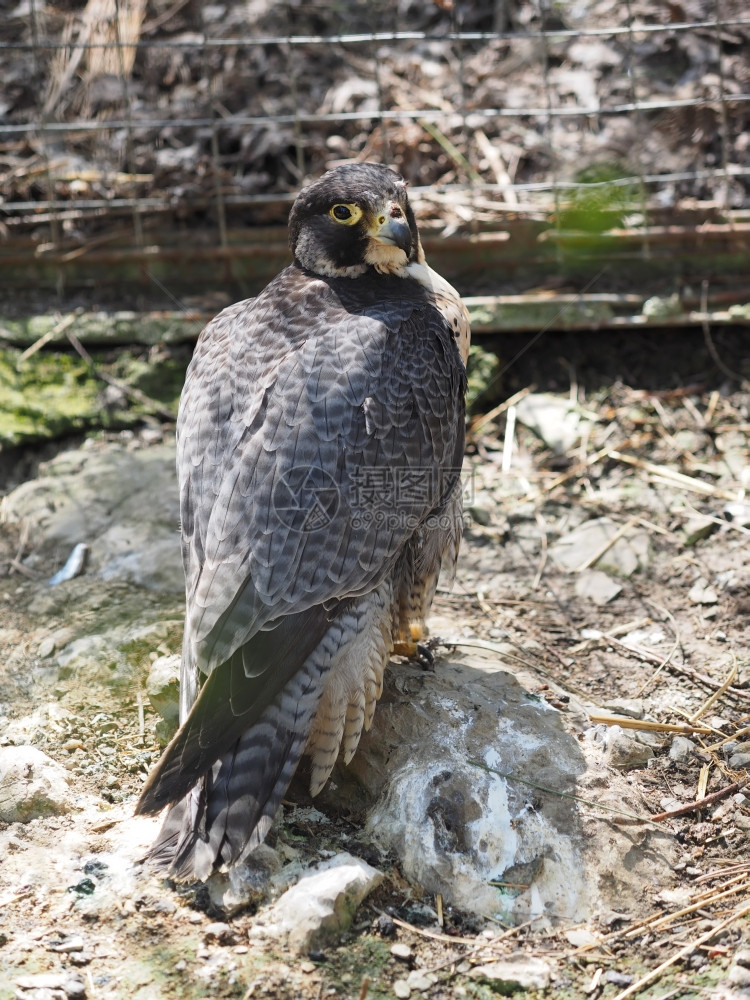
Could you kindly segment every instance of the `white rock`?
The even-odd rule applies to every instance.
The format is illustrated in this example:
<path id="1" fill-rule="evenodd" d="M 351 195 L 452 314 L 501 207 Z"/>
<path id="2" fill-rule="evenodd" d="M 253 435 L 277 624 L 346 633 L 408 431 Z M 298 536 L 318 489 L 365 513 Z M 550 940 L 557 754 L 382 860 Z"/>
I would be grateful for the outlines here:
<path id="1" fill-rule="evenodd" d="M 81 980 L 67 972 L 58 973 L 40 973 L 23 976 L 16 979 L 16 984 L 23 990 L 33 990 L 36 995 L 54 995 L 62 991 L 67 997 L 82 998 L 86 996 L 85 986 Z"/>
<path id="2" fill-rule="evenodd" d="M 412 954 L 411 948 L 406 943 L 397 942 L 391 946 L 390 953 L 395 957 L 402 960 L 408 960 Z"/>
<path id="3" fill-rule="evenodd" d="M 588 929 L 584 927 L 578 927 L 565 931 L 564 935 L 568 942 L 576 948 L 580 948 L 598 944 L 599 938 Z"/>
<path id="4" fill-rule="evenodd" d="M 699 579 L 691 588 L 688 593 L 688 597 L 691 602 L 695 604 L 707 605 L 716 604 L 719 599 L 718 595 L 715 589 L 703 579 Z"/>
<path id="5" fill-rule="evenodd" d="M 72 712 L 55 702 L 46 702 L 36 708 L 30 715 L 9 721 L 3 730 L 3 735 L 17 744 L 36 742 L 51 732 L 62 733 L 64 721 L 74 718 Z"/>
<path id="6" fill-rule="evenodd" d="M 366 895 L 380 884 L 384 875 L 360 859 L 346 853 L 341 853 L 317 866 L 292 887 L 263 915 L 251 931 L 252 936 L 271 937 L 284 941 L 294 952 L 303 953 L 332 944 L 351 923 L 355 911 Z"/>
<path id="7" fill-rule="evenodd" d="M 71 795 L 67 780 L 66 770 L 37 748 L 24 745 L 0 748 L 0 820 L 7 822 L 27 822 L 38 817 L 68 812 L 72 807 Z"/>
<path id="8" fill-rule="evenodd" d="M 524 955 L 518 955 L 474 967 L 470 974 L 471 978 L 485 980 L 505 987 L 504 992 L 508 989 L 545 990 L 550 983 L 551 967 L 541 959 Z"/>
<path id="9" fill-rule="evenodd" d="M 580 440 L 582 428 L 585 424 L 585 419 L 577 406 L 564 397 L 546 393 L 532 393 L 520 401 L 516 406 L 517 419 L 536 434 L 543 442 L 557 454 L 564 454 Z"/>
<path id="10" fill-rule="evenodd" d="M 428 892 L 441 894 L 445 903 L 467 911 L 511 921 L 539 918 L 584 920 L 602 899 L 610 906 L 641 908 L 643 878 L 659 888 L 672 883 L 671 838 L 648 827 L 637 828 L 635 846 L 630 826 L 625 835 L 590 809 L 555 793 L 574 792 L 608 806 L 638 813 L 642 806 L 624 781 L 607 766 L 602 735 L 580 740 L 581 731 L 592 732 L 582 708 L 572 698 L 563 714 L 538 697 L 539 678 L 520 671 L 515 661 L 506 668 L 500 651 L 459 645 L 449 661 L 439 660 L 430 675 L 404 664 L 386 675 L 386 686 L 371 732 L 364 735 L 357 755 L 336 777 L 340 802 L 352 794 L 347 779 L 374 801 L 367 818 L 367 830 L 387 849 L 394 852 L 407 879 Z M 635 744 L 638 754 L 649 757 L 652 751 Z M 490 882 L 515 883 L 506 888 Z"/>
<path id="11" fill-rule="evenodd" d="M 392 988 L 394 995 L 400 1000 L 407 1000 L 411 995 L 411 988 L 406 980 L 402 979 L 399 979 L 393 982 Z"/>
<path id="12" fill-rule="evenodd" d="M 181 655 L 177 654 L 159 656 L 151 665 L 146 683 L 146 692 L 153 708 L 166 722 L 177 725 L 179 718 L 179 692 Z"/>

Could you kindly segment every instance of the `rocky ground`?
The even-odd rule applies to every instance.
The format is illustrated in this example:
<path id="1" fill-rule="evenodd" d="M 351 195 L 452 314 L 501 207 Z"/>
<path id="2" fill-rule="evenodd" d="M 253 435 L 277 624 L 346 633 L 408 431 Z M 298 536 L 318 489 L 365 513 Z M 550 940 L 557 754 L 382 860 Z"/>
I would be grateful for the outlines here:
<path id="1" fill-rule="evenodd" d="M 175 997 L 485 997 L 524 989 L 529 996 L 738 998 L 750 984 L 750 953 L 743 948 L 750 900 L 747 857 L 750 805 L 743 791 L 749 758 L 747 669 L 750 506 L 747 501 L 750 410 L 743 333 L 727 331 L 713 341 L 699 334 L 548 336 L 540 342 L 510 338 L 497 345 L 500 406 L 473 421 L 466 459 L 467 532 L 455 585 L 440 591 L 434 610 L 435 670 L 394 663 L 373 727 L 354 760 L 313 804 L 299 782 L 254 867 L 206 886 L 177 887 L 147 874 L 138 863 L 158 824 L 131 816 L 137 793 L 173 722 L 174 684 L 169 672 L 180 646 L 181 602 L 171 427 L 148 425 L 16 454 L 7 469 L 0 551 L 2 702 L 0 706 L 0 997 L 170 998 Z M 79 543 L 88 547 L 78 575 L 49 584 Z"/>

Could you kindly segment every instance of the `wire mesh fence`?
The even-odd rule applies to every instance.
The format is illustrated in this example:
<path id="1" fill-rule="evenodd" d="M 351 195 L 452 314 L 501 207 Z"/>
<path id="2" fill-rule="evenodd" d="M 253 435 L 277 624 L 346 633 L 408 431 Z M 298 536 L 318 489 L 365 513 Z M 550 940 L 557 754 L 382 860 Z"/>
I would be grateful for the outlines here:
<path id="1" fill-rule="evenodd" d="M 512 222 L 539 221 L 542 234 L 625 232 L 647 256 L 657 228 L 689 217 L 692 223 L 727 226 L 736 234 L 747 224 L 750 192 L 750 15 L 743 0 L 584 0 L 580 4 L 497 0 L 493 4 L 399 0 L 331 4 L 261 0 L 202 4 L 194 0 L 92 0 L 54 4 L 25 0 L 6 16 L 0 36 L 0 199 L 0 217 L 6 246 L 61 264 L 114 245 L 147 251 L 172 241 L 231 251 L 241 230 L 283 224 L 293 194 L 304 181 L 349 158 L 380 160 L 395 165 L 409 181 L 421 217 L 443 234 L 494 234 Z"/>

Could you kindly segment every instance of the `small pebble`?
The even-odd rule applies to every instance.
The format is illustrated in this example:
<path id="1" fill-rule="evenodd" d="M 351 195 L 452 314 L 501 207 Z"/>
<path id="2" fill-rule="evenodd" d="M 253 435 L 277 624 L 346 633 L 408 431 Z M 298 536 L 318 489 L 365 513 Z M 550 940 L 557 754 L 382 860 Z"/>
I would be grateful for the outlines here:
<path id="1" fill-rule="evenodd" d="M 223 944 L 230 944 L 235 942 L 236 938 L 235 932 L 229 924 L 219 921 L 208 924 L 204 929 L 204 937 L 208 940 L 214 939 Z"/>
<path id="2" fill-rule="evenodd" d="M 411 989 L 406 980 L 400 979 L 394 982 L 392 987 L 394 995 L 400 1000 L 407 1000 L 411 995 Z"/>
<path id="3" fill-rule="evenodd" d="M 82 952 L 84 945 L 83 940 L 79 935 L 74 935 L 62 942 L 49 945 L 49 950 L 61 953 Z"/>
<path id="4" fill-rule="evenodd" d="M 613 970 L 609 970 L 605 972 L 604 977 L 605 981 L 617 986 L 626 987 L 630 985 L 633 981 L 633 976 Z"/>
<path id="5" fill-rule="evenodd" d="M 401 943 L 396 943 L 390 947 L 390 953 L 395 957 L 402 960 L 408 960 L 412 954 L 411 948 L 407 944 Z"/>
<path id="6" fill-rule="evenodd" d="M 308 960 L 305 960 L 300 964 L 300 968 L 303 973 L 309 974 L 315 971 L 316 967 L 314 963 Z"/>
<path id="7" fill-rule="evenodd" d="M 413 990 L 421 992 L 425 991 L 431 988 L 435 981 L 434 977 L 429 976 L 419 971 L 415 970 L 408 975 L 407 980 L 407 985 Z"/>
<path id="8" fill-rule="evenodd" d="M 684 762 L 688 761 L 695 747 L 693 741 L 683 736 L 676 736 L 672 739 L 672 743 L 669 752 L 670 759 L 676 762 Z"/>
<path id="9" fill-rule="evenodd" d="M 42 640 L 39 645 L 37 653 L 40 658 L 43 659 L 49 658 L 54 652 L 56 647 L 56 641 L 54 637 L 49 636 Z"/>
<path id="10" fill-rule="evenodd" d="M 750 969 L 740 965 L 733 965 L 728 971 L 727 977 L 730 983 L 744 990 L 750 986 Z"/>
<path id="11" fill-rule="evenodd" d="M 387 914 L 383 913 L 375 920 L 374 925 L 376 931 L 383 937 L 391 937 L 395 935 L 396 931 L 396 926 L 392 918 Z"/>

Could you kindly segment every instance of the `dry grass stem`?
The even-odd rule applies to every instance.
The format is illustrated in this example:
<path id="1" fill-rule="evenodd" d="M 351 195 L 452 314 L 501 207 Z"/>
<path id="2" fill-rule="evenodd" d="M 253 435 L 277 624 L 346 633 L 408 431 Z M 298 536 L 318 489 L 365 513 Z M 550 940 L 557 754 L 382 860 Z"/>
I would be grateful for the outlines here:
<path id="1" fill-rule="evenodd" d="M 706 798 L 710 770 L 710 765 L 706 764 L 701 767 L 696 793 L 696 800 L 700 801 Z"/>
<path id="2" fill-rule="evenodd" d="M 577 567 L 576 572 L 580 573 L 596 564 L 601 557 L 638 522 L 638 517 L 634 517 L 622 525 L 614 532 L 612 536 L 603 543 L 598 550 L 585 560 Z"/>
<path id="3" fill-rule="evenodd" d="M 469 434 L 472 435 L 476 434 L 488 424 L 524 398 L 536 390 L 536 385 L 531 385 L 514 394 L 486 413 L 472 419 L 469 425 Z"/>
<path id="4" fill-rule="evenodd" d="M 723 491 L 702 480 L 684 474 L 667 466 L 657 464 L 614 450 L 609 450 L 606 456 L 612 459 L 630 465 L 668 482 L 677 484 L 688 490 L 706 495 L 724 499 L 736 499 L 736 494 Z"/>
<path id="5" fill-rule="evenodd" d="M 662 723 L 645 720 L 638 720 L 625 717 L 606 716 L 595 714 L 589 714 L 589 718 L 594 724 L 617 725 L 624 729 L 630 729 L 644 731 L 687 734 L 712 734 L 714 730 L 704 727 L 699 727 L 686 723 Z"/>
<path id="6" fill-rule="evenodd" d="M 750 903 L 736 911 L 692 942 L 688 943 L 650 972 L 618 994 L 613 1000 L 623 1000 L 638 993 L 644 986 L 656 979 L 668 968 L 688 955 L 721 931 L 742 917 L 750 913 Z"/>
<path id="7" fill-rule="evenodd" d="M 738 664 L 735 656 L 733 665 L 727 678 L 715 692 L 711 694 L 702 706 L 690 717 L 689 722 L 694 723 L 712 707 L 715 703 L 732 685 L 737 675 L 738 669 Z"/>

